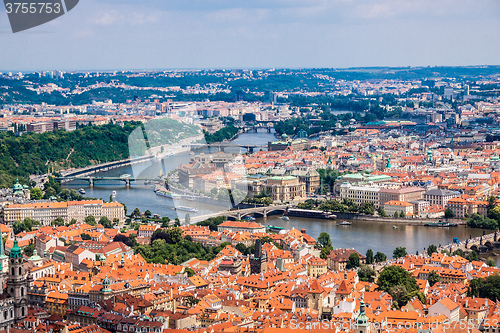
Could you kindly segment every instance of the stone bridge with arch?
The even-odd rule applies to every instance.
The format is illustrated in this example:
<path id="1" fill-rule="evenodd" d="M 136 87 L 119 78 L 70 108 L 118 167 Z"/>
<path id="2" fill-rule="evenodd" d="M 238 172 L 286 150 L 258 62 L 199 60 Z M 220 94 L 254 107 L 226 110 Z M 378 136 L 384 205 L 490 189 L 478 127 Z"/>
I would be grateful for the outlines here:
<path id="1" fill-rule="evenodd" d="M 259 207 L 250 208 L 224 211 L 217 213 L 202 215 L 198 216 L 194 216 L 189 219 L 191 224 L 206 220 L 210 218 L 213 218 L 221 216 L 226 216 L 228 220 L 240 220 L 248 216 L 265 217 L 269 215 L 282 214 L 288 210 L 288 209 L 294 205 L 288 204 L 284 205 L 278 205 Z"/>
<path id="2" fill-rule="evenodd" d="M 480 254 L 485 253 L 492 250 L 500 250 L 500 234 L 497 230 L 493 233 L 487 234 L 477 237 L 467 239 L 457 244 L 456 243 L 452 243 L 438 248 L 438 253 L 445 249 L 451 252 L 451 253 L 459 249 L 463 250 L 465 252 L 474 251 Z"/>

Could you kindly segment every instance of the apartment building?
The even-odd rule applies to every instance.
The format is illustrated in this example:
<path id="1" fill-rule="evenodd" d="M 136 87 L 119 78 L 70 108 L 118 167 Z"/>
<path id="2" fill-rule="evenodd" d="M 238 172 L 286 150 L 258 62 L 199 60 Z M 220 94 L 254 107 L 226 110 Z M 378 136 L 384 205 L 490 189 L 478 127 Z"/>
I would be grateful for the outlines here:
<path id="1" fill-rule="evenodd" d="M 460 192 L 442 189 L 431 189 L 433 190 L 429 190 L 423 194 L 423 199 L 429 202 L 431 206 L 432 205 L 438 205 L 444 207 L 446 207 L 447 204 L 450 199 L 460 196 Z"/>
<path id="2" fill-rule="evenodd" d="M 426 189 L 419 187 L 401 187 L 399 188 L 381 188 L 379 192 L 379 206 L 383 206 L 386 202 L 393 201 L 404 201 L 408 202 L 421 200 Z"/>
<path id="3" fill-rule="evenodd" d="M 488 201 L 467 200 L 461 197 L 451 198 L 447 203 L 447 207 L 453 212 L 455 218 L 464 218 L 473 214 L 477 214 L 485 216 L 487 215 Z"/>
<path id="4" fill-rule="evenodd" d="M 381 188 L 377 186 L 370 185 L 362 186 L 355 186 L 348 183 L 343 183 L 340 187 L 340 195 L 341 199 L 352 199 L 355 203 L 359 205 L 365 202 L 369 202 L 373 203 L 375 207 L 379 207 L 379 192 Z"/>
<path id="5" fill-rule="evenodd" d="M 248 196 L 252 197 L 257 194 L 268 192 L 272 200 L 285 202 L 308 197 L 307 196 L 306 191 L 306 184 L 299 181 L 299 178 L 294 176 L 275 176 L 263 181 L 255 181 L 248 184 Z"/>
<path id="6" fill-rule="evenodd" d="M 118 218 L 120 222 L 125 221 L 125 214 L 123 205 L 119 203 L 105 203 L 101 200 L 90 200 L 86 201 L 51 202 L 24 204 L 13 204 L 3 207 L 4 223 L 12 223 L 16 221 L 21 221 L 28 218 L 38 221 L 43 225 L 49 225 L 54 220 L 60 216 L 66 223 L 74 219 L 78 222 L 84 222 L 85 218 L 90 215 L 94 216 L 98 221 L 102 216 L 106 216 L 110 219 Z"/>
<path id="7" fill-rule="evenodd" d="M 414 205 L 408 202 L 403 201 L 399 201 L 393 200 L 394 201 L 389 201 L 384 204 L 384 209 L 387 215 L 392 216 L 397 212 L 399 214 L 404 211 L 405 216 L 409 216 L 413 215 L 414 211 L 414 209 L 413 211 Z"/>

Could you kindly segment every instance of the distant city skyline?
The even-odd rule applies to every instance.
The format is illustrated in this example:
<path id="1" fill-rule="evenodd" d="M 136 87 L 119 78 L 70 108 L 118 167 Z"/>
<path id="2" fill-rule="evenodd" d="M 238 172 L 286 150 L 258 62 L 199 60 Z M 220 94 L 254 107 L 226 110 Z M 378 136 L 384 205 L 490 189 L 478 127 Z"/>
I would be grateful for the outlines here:
<path id="1" fill-rule="evenodd" d="M 310 68 L 468 66 L 500 64 L 500 3 L 495 0 L 474 1 L 468 0 L 415 0 L 411 1 L 389 0 L 374 1 L 322 0 L 299 1 L 259 0 L 245 2 L 226 0 L 159 1 L 155 0 L 137 2 L 130 0 L 85 0 L 69 13 L 45 25 L 15 34 L 11 32 L 4 6 L 0 6 L 0 71 L 73 70 L 138 70 L 183 69 L 262 68 Z"/>

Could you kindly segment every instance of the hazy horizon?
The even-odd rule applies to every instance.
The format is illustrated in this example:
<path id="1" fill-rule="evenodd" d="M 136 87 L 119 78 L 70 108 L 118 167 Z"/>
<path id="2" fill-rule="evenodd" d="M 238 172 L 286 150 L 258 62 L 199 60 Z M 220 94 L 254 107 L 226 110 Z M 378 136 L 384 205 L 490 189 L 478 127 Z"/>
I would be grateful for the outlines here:
<path id="1" fill-rule="evenodd" d="M 2 71 L 31 71 L 52 70 L 77 71 L 239 69 L 285 69 L 393 67 L 480 66 L 500 64 L 500 2 L 493 0 L 476 1 L 470 0 L 378 0 L 311 0 L 306 2 L 297 0 L 255 0 L 246 2 L 230 0 L 151 0 L 138 2 L 130 0 L 82 0 L 74 9 L 61 17 L 44 25 L 16 34 L 11 32 L 4 5 L 0 7 L 0 66 Z"/>

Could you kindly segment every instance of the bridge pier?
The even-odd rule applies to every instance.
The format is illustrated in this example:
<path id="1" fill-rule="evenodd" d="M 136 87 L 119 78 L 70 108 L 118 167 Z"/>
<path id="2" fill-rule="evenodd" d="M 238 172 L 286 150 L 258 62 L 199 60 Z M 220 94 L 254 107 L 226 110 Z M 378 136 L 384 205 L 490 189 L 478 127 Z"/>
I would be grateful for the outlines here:
<path id="1" fill-rule="evenodd" d="M 130 188 L 130 180 L 128 179 L 126 179 L 125 183 L 126 181 L 126 188 Z"/>
<path id="2" fill-rule="evenodd" d="M 263 217 L 266 218 L 267 218 L 267 211 L 265 208 L 263 211 Z"/>
<path id="3" fill-rule="evenodd" d="M 88 181 L 89 181 L 89 187 L 92 188 L 94 187 L 94 180 L 91 176 Z"/>
<path id="4" fill-rule="evenodd" d="M 238 212 L 237 215 L 237 220 L 241 220 L 241 213 Z"/>

